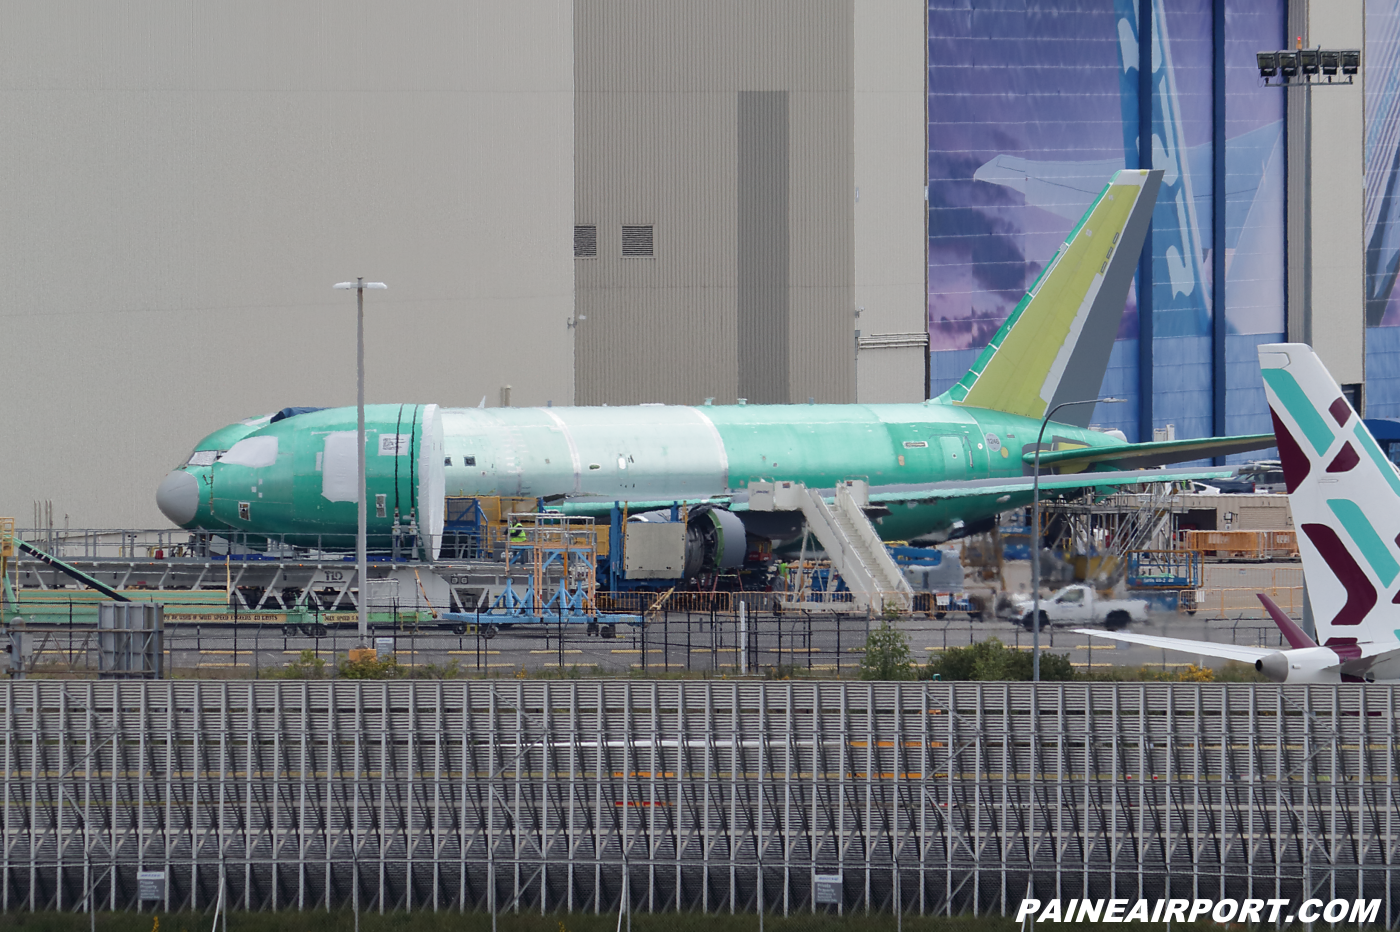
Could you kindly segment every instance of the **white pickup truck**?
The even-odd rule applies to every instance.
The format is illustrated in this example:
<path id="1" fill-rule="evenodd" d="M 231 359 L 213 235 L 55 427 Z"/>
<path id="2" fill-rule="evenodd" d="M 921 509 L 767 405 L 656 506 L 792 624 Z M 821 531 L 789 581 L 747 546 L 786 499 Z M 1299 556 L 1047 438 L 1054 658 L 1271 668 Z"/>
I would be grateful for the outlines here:
<path id="1" fill-rule="evenodd" d="M 1040 601 L 1041 628 L 1057 625 L 1079 625 L 1100 623 L 1110 630 L 1120 629 L 1130 622 L 1142 622 L 1148 619 L 1148 602 L 1138 599 L 1116 600 L 1103 598 L 1092 586 L 1077 584 L 1068 586 Z M 1033 625 L 1033 603 L 1030 597 L 1020 596 L 1016 601 L 1018 620 L 1029 630 Z"/>

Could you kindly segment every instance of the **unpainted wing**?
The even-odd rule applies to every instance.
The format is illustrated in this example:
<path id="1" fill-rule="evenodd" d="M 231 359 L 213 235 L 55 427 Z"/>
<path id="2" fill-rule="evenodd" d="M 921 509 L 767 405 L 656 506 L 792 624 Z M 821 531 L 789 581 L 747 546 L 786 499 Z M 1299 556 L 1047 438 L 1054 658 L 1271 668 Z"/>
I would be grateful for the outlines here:
<path id="1" fill-rule="evenodd" d="M 1274 434 L 1248 435 L 1139 443 L 1118 447 L 1048 451 L 1042 450 L 1039 459 L 1042 470 L 1052 466 L 1062 471 L 1088 468 L 1097 464 L 1108 464 L 1125 469 L 1139 469 L 1198 459 L 1266 449 L 1275 445 Z M 1036 462 L 1033 451 L 1022 455 L 1023 462 L 1029 464 Z"/>
<path id="2" fill-rule="evenodd" d="M 1278 652 L 1277 648 L 1260 648 L 1160 636 L 1133 634 L 1092 629 L 1072 629 L 1077 633 L 1125 642 L 1250 663 Z"/>

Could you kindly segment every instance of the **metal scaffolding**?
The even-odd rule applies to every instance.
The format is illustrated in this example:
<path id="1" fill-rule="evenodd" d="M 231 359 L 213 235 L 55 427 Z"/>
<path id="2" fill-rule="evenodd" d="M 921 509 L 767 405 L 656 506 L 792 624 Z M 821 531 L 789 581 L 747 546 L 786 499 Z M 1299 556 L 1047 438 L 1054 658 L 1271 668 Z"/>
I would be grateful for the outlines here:
<path id="1" fill-rule="evenodd" d="M 797 912 L 815 909 L 813 875 L 841 875 L 841 909 L 928 913 L 1005 912 L 1025 897 L 1381 897 L 1386 926 L 1397 922 L 1397 690 L 1386 686 L 1300 687 L 1210 684 L 1019 684 L 535 681 L 407 683 L 23 682 L 0 685 L 0 910 L 83 909 L 140 909 L 137 872 L 165 872 L 159 909 L 211 908 L 222 887 L 234 909 L 318 909 L 352 902 L 376 910 L 672 910 Z"/>

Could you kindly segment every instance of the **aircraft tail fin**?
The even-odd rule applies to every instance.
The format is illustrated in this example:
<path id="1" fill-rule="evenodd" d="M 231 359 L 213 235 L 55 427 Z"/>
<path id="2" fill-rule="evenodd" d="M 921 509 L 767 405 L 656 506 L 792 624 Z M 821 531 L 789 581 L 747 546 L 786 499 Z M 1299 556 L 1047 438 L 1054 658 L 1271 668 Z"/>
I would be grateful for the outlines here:
<path id="1" fill-rule="evenodd" d="M 1059 402 L 1098 396 L 1163 176 L 1163 170 L 1123 170 L 1115 173 L 967 373 L 939 399 L 943 402 L 987 408 L 1038 419 Z M 1067 407 L 1059 421 L 1087 427 L 1093 414 L 1093 405 Z"/>
<path id="2" fill-rule="evenodd" d="M 1317 628 L 1317 641 L 1326 647 L 1372 651 L 1395 646 L 1400 616 L 1400 474 L 1382 451 L 1312 348 L 1305 344 L 1263 344 L 1258 352 L 1304 571 Z"/>
<path id="3" fill-rule="evenodd" d="M 1319 645 L 1268 596 L 1263 593 L 1257 593 L 1257 597 L 1282 633 L 1292 649 L 1314 648 Z"/>

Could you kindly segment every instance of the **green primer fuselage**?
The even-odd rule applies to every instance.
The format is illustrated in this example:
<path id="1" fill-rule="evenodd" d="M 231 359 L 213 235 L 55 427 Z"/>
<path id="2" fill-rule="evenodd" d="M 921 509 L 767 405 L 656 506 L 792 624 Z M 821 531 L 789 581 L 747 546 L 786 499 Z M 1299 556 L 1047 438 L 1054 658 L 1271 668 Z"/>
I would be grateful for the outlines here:
<path id="1" fill-rule="evenodd" d="M 444 496 L 537 497 L 598 514 L 615 502 L 698 501 L 741 493 L 755 480 L 791 480 L 828 490 L 844 479 L 864 479 L 873 488 L 970 480 L 1019 480 L 1025 470 L 1022 454 L 1035 439 L 1043 412 L 1098 393 L 1162 177 L 1162 170 L 1122 169 L 1114 174 L 963 379 L 939 401 L 908 404 L 672 406 L 440 409 L 434 405 L 375 405 L 367 408 L 367 486 L 370 533 L 381 547 L 399 518 L 433 540 L 444 524 Z M 286 537 L 307 545 L 348 546 L 355 532 L 358 479 L 354 408 L 338 408 L 271 417 L 226 428 L 196 448 L 206 454 L 169 475 L 156 494 L 161 509 L 178 525 Z M 987 493 L 913 496 L 895 501 L 877 527 L 885 539 L 907 539 L 946 529 L 959 520 L 970 525 L 1027 502 L 1031 493 L 1018 481 Z M 1122 447 L 1124 440 L 1057 422 L 1045 438 L 1053 446 Z M 229 451 L 211 465 L 202 465 L 216 449 Z M 1089 416 L 1086 408 L 1072 407 L 1064 417 Z"/>
<path id="2" fill-rule="evenodd" d="M 402 524 L 412 515 L 425 532 L 441 528 L 442 496 L 528 497 L 570 501 L 569 510 L 595 511 L 613 501 L 692 501 L 741 492 L 754 480 L 795 480 L 813 488 L 830 488 L 845 479 L 864 479 L 873 487 L 1023 476 L 1022 453 L 1034 449 L 1039 420 L 943 402 L 908 404 L 667 406 L 453 409 L 411 405 L 370 405 L 366 411 L 369 533 L 383 547 L 397 512 Z M 233 453 L 212 464 L 181 467 L 197 478 L 201 497 L 194 517 L 182 526 L 283 537 L 293 542 L 345 547 L 353 537 L 356 521 L 354 497 L 344 493 L 346 433 L 355 430 L 355 409 L 337 408 L 302 414 L 250 429 L 239 442 L 261 444 L 255 457 Z M 969 524 L 1030 502 L 1030 492 L 992 492 L 912 505 L 896 504 L 877 526 L 884 539 L 906 539 L 946 529 L 959 520 Z M 1045 447 L 1120 447 L 1124 441 L 1099 432 L 1051 422 L 1044 436 Z M 197 451 L 229 449 L 227 428 L 202 441 Z"/>

